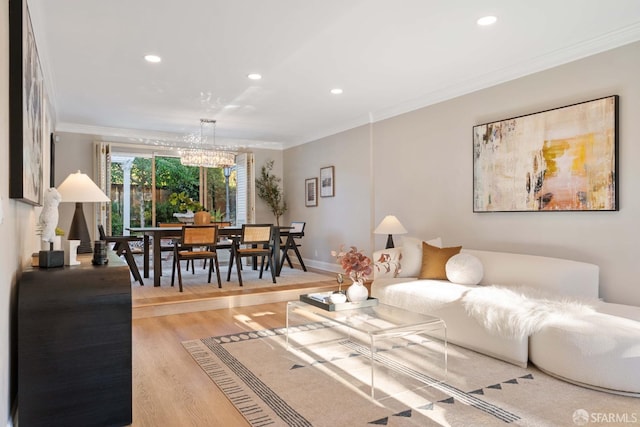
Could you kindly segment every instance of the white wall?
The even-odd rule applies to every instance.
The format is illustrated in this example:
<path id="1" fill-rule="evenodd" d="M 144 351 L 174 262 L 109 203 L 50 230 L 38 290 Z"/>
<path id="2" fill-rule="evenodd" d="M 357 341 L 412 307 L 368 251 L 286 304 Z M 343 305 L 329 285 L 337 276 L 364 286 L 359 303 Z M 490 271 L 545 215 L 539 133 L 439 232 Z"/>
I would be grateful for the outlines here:
<path id="1" fill-rule="evenodd" d="M 39 238 L 36 228 L 39 213 L 41 209 L 9 198 L 9 124 L 8 91 L 9 69 L 8 0 L 0 0 L 0 202 L 3 218 L 0 224 L 0 234 L 2 241 L 0 248 L 0 349 L 0 421 L 0 425 L 12 425 L 11 410 L 17 387 L 17 366 L 16 362 L 17 340 L 17 284 L 22 270 L 30 265 L 32 253 L 39 250 Z M 45 189 L 48 185 L 49 169 L 45 163 Z M 44 163 L 49 157 L 48 144 L 45 144 Z"/>
<path id="2" fill-rule="evenodd" d="M 10 417 L 11 393 L 10 386 L 10 376 L 12 359 L 15 355 L 15 337 L 12 345 L 11 338 L 12 330 L 15 326 L 13 318 L 16 304 L 15 292 L 16 272 L 19 268 L 20 264 L 18 257 L 17 239 L 15 235 L 17 203 L 8 199 L 9 176 L 8 171 L 9 163 L 8 88 L 8 0 L 1 0 L 0 5 L 0 49 L 1 53 L 0 58 L 0 109 L 0 170 L 4 171 L 0 175 L 0 202 L 4 220 L 0 224 L 0 235 L 5 236 L 5 244 L 0 245 L 0 346 L 4 349 L 0 354 L 0 382 L 2 386 L 0 390 L 0 423 L 7 422 Z"/>
<path id="3" fill-rule="evenodd" d="M 338 250 L 340 245 L 355 246 L 368 252 L 372 246 L 371 234 L 372 210 L 370 126 L 366 125 L 310 143 L 285 150 L 284 160 L 285 168 L 284 175 L 285 193 L 289 209 L 285 216 L 287 221 L 306 221 L 305 235 L 301 248 L 303 258 L 310 260 L 310 266 L 336 270 L 337 264 L 330 254 L 331 250 Z M 335 166 L 335 197 L 318 197 L 318 207 L 305 207 L 304 186 L 306 178 L 319 178 L 321 167 Z"/>
<path id="4" fill-rule="evenodd" d="M 510 251 L 567 258 L 599 264 L 601 271 L 601 297 L 612 302 L 640 305 L 640 293 L 637 288 L 640 266 L 636 259 L 638 253 L 640 206 L 640 169 L 636 164 L 640 156 L 640 78 L 640 42 L 617 49 L 376 123 L 372 127 L 372 176 L 360 169 L 367 157 L 364 137 L 354 130 L 285 151 L 285 188 L 289 195 L 297 191 L 302 175 L 318 176 L 320 166 L 336 164 L 336 200 L 320 199 L 320 208 L 298 208 L 290 213 L 307 220 L 309 229 L 329 231 L 315 234 L 302 247 L 303 255 L 311 264 L 333 262 L 325 250 L 338 242 L 366 244 L 378 222 L 387 214 L 395 213 L 411 234 L 425 239 L 441 236 L 445 245 L 461 245 L 471 248 Z M 589 100 L 615 94 L 620 95 L 619 195 L 620 212 L 472 213 L 472 126 L 480 124 Z M 384 237 L 375 236 L 375 248 L 384 247 Z M 362 206 L 372 210 L 373 216 L 361 211 Z M 303 201 L 290 197 L 299 206 Z"/>

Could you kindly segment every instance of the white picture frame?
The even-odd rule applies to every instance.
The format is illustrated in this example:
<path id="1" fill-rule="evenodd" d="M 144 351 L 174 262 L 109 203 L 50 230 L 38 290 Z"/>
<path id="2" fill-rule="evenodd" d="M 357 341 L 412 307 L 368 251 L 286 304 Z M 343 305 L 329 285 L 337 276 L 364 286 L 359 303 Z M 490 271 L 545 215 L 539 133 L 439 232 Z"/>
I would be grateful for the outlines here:
<path id="1" fill-rule="evenodd" d="M 328 166 L 320 169 L 320 197 L 334 197 L 335 193 L 334 180 L 334 173 L 335 171 L 334 166 Z"/>

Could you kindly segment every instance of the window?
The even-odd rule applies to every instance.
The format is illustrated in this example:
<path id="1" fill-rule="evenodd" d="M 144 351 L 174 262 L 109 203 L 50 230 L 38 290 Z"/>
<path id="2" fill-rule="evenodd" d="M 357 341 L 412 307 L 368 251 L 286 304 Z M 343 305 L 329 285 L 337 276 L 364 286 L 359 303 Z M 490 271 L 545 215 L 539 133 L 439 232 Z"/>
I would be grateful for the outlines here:
<path id="1" fill-rule="evenodd" d="M 108 233 L 114 235 L 126 235 L 128 227 L 150 226 L 168 222 L 178 222 L 173 214 L 185 212 L 184 200 L 188 198 L 204 207 L 218 220 L 240 224 L 252 221 L 253 202 L 250 198 L 253 192 L 252 155 L 247 152 L 237 156 L 238 165 L 225 171 L 221 168 L 201 168 L 182 165 L 177 157 L 163 153 L 157 153 L 138 147 L 133 151 L 129 145 L 99 143 L 98 160 L 100 167 L 101 185 L 112 201 L 111 206 L 104 209 L 99 222 L 107 225 Z"/>

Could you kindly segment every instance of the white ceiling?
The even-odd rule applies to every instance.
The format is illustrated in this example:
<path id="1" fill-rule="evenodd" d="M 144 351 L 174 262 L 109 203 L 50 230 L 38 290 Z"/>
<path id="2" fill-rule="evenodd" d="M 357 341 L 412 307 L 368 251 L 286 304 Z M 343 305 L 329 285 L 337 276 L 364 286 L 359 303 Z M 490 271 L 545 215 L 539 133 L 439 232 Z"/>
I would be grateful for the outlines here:
<path id="1" fill-rule="evenodd" d="M 379 120 L 632 42 L 640 39 L 640 0 L 179 0 L 28 0 L 50 97 L 56 113 L 56 130 L 102 134 L 115 140 L 153 142 L 160 139 L 173 139 L 198 130 L 200 118 L 217 119 L 217 140 L 255 147 L 281 148 L 296 145 L 363 124 Z M 493 27 L 478 27 L 475 20 L 489 13 L 499 17 Z M 142 57 L 150 52 L 162 56 L 161 64 L 146 63 Z M 261 81 L 252 81 L 245 77 L 253 71 L 264 75 Z M 329 93 L 335 86 L 344 89 L 342 96 Z"/>

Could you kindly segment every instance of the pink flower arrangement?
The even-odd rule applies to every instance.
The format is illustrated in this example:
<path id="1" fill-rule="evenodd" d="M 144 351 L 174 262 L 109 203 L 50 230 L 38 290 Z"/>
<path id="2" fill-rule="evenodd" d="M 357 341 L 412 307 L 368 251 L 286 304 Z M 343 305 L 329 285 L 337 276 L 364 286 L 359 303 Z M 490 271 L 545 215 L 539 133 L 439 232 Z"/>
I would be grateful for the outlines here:
<path id="1" fill-rule="evenodd" d="M 372 263 L 370 258 L 365 255 L 354 246 L 351 246 L 349 250 L 345 252 L 343 249 L 344 245 L 341 246 L 339 251 L 331 251 L 331 255 L 337 257 L 337 262 L 340 263 L 346 274 L 354 281 L 360 281 L 366 279 L 372 272 Z"/>

